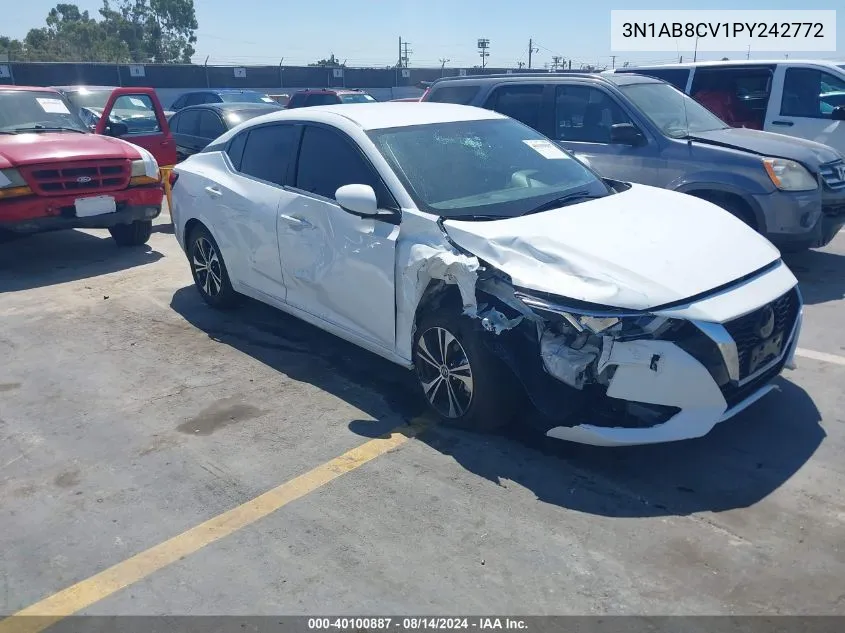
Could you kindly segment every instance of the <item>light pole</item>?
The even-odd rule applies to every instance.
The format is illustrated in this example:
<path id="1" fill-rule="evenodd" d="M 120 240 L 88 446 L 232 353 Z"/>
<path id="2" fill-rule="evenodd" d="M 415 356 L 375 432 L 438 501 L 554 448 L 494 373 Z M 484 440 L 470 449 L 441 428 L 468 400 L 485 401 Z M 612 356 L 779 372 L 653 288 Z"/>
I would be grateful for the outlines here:
<path id="1" fill-rule="evenodd" d="M 489 52 L 490 40 L 485 38 L 479 38 L 477 41 L 477 46 L 482 62 L 482 69 L 486 67 L 486 59 L 490 54 Z"/>

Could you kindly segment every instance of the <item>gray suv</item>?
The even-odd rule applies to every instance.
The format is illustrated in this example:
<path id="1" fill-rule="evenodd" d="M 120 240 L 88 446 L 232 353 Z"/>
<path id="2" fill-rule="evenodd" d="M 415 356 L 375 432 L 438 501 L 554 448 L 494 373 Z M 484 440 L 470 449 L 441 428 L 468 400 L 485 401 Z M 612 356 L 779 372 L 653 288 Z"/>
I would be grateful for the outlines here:
<path id="1" fill-rule="evenodd" d="M 546 73 L 475 76 L 438 79 L 422 100 L 473 105 L 495 110 L 533 127 L 588 163 L 604 177 L 672 189 L 706 199 L 738 216 L 786 252 L 827 245 L 845 222 L 845 158 L 833 148 L 819 143 L 756 130 L 732 128 L 687 95 L 661 80 L 633 74 L 612 74 L 606 75 Z"/>

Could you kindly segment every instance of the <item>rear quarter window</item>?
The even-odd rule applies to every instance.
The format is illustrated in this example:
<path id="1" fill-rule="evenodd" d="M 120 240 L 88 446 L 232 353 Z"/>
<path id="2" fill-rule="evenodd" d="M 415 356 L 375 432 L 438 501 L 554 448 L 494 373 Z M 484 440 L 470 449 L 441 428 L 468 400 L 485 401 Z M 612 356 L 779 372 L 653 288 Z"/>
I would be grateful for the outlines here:
<path id="1" fill-rule="evenodd" d="M 450 86 L 434 87 L 425 100 L 433 102 L 449 103 L 465 105 L 470 105 L 479 93 L 480 87 L 468 85 Z"/>

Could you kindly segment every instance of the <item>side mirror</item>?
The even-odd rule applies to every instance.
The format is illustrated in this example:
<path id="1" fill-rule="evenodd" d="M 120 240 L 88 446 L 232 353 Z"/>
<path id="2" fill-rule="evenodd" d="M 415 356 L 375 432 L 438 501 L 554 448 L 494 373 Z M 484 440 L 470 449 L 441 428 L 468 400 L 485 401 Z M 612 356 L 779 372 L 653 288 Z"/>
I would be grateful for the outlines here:
<path id="1" fill-rule="evenodd" d="M 335 191 L 335 198 L 338 204 L 347 212 L 363 217 L 373 217 L 379 215 L 377 199 L 375 192 L 371 186 L 362 184 L 352 184 L 342 186 Z"/>
<path id="2" fill-rule="evenodd" d="M 641 132 L 632 123 L 619 123 L 611 125 L 610 134 L 610 140 L 612 144 L 622 144 L 634 146 L 645 144 L 645 138 Z"/>
<path id="3" fill-rule="evenodd" d="M 107 126 L 106 130 L 109 136 L 117 137 L 121 137 L 127 134 L 129 130 L 127 125 L 123 123 L 117 122 L 110 122 Z"/>
<path id="4" fill-rule="evenodd" d="M 845 120 L 845 106 L 836 106 L 831 113 L 831 120 Z"/>

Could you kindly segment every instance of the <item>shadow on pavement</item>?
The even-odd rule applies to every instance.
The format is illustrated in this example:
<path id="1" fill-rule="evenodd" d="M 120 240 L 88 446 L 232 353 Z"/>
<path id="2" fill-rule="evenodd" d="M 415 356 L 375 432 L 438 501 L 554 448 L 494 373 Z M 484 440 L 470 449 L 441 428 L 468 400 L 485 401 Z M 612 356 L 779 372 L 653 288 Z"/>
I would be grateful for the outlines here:
<path id="1" fill-rule="evenodd" d="M 151 263 L 160 259 L 164 256 L 148 245 L 120 248 L 105 231 L 102 237 L 76 230 L 64 230 L 21 237 L 5 242 L 0 247 L 0 293 L 36 288 L 97 276 Z"/>
<path id="2" fill-rule="evenodd" d="M 784 254 L 784 261 L 799 280 L 801 290 L 805 303 L 811 305 L 840 300 L 845 296 L 845 256 L 823 250 L 809 250 L 792 254 Z"/>
<path id="3" fill-rule="evenodd" d="M 411 373 L 399 366 L 274 308 L 250 299 L 244 299 L 243 304 L 230 312 L 216 311 L 205 304 L 194 287 L 190 286 L 177 290 L 171 301 L 171 308 L 212 339 L 235 348 L 295 380 L 309 383 L 345 401 L 375 419 L 366 422 L 379 435 L 420 414 L 424 408 L 424 403 L 417 394 Z"/>
<path id="4" fill-rule="evenodd" d="M 437 426 L 420 436 L 420 440 L 453 459 L 469 471 L 496 483 L 511 481 L 532 491 L 540 501 L 587 513 L 612 517 L 642 517 L 682 515 L 705 511 L 717 512 L 750 506 L 763 499 L 782 485 L 808 461 L 826 436 L 819 422 L 822 417 L 810 398 L 802 389 L 783 379 L 778 379 L 779 391 L 774 392 L 735 418 L 719 425 L 708 435 L 699 439 L 651 446 L 616 448 L 595 447 L 564 442 L 533 433 L 512 430 L 500 436 L 475 434 Z M 350 426 L 358 433 L 369 435 L 364 424 L 354 423 Z"/>
<path id="5" fill-rule="evenodd" d="M 583 512 L 612 517 L 637 517 L 681 515 L 704 511 L 721 511 L 749 506 L 765 498 L 790 478 L 813 454 L 826 436 L 819 423 L 821 415 L 807 394 L 789 381 L 778 379 L 779 391 L 773 392 L 739 416 L 716 427 L 710 434 L 700 439 L 645 447 L 601 448 L 568 443 L 515 429 L 499 435 L 476 434 L 440 426 L 429 427 L 418 439 L 462 465 L 466 470 L 494 482 L 512 481 L 531 490 L 540 501 Z M 411 372 L 275 309 L 250 299 L 231 313 L 221 313 L 206 306 L 192 286 L 175 292 L 170 307 L 214 340 L 233 347 L 296 380 L 307 382 L 349 403 L 373 419 L 350 421 L 349 429 L 363 437 L 377 437 L 422 414 L 425 408 Z"/>

